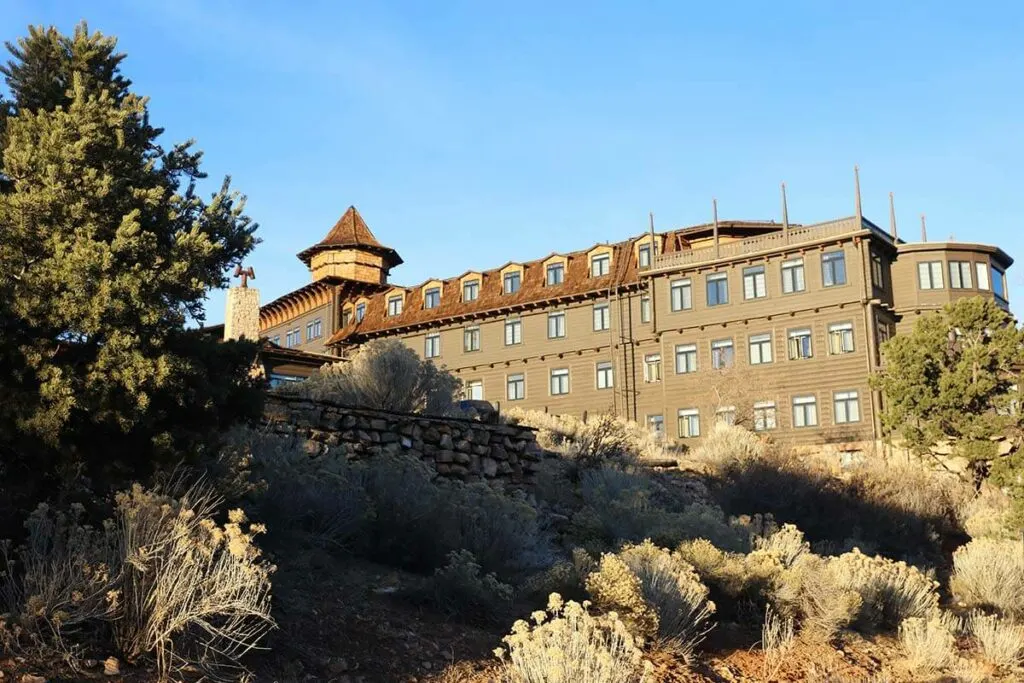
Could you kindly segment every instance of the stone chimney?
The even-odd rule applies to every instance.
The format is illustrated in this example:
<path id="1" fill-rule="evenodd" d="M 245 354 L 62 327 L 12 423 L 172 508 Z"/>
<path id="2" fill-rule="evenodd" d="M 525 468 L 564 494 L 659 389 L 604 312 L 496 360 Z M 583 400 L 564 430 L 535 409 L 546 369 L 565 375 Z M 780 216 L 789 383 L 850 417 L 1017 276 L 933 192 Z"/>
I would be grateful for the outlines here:
<path id="1" fill-rule="evenodd" d="M 248 279 L 255 278 L 254 272 L 251 267 L 244 271 L 240 266 L 236 268 L 234 277 L 241 277 L 241 284 L 228 290 L 227 294 L 224 336 L 225 340 L 244 339 L 252 341 L 258 341 L 260 337 L 260 308 L 259 289 L 248 288 Z"/>

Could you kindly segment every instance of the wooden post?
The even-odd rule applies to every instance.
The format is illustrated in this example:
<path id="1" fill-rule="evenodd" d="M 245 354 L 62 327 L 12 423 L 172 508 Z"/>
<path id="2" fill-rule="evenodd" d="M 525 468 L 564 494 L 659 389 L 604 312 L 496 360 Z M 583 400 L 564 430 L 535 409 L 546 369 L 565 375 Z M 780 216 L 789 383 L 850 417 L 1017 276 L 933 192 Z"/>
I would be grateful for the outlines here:
<path id="1" fill-rule="evenodd" d="M 898 241 L 897 225 L 894 204 L 894 195 L 891 191 L 889 194 L 890 216 L 890 233 L 895 241 Z"/>
<path id="2" fill-rule="evenodd" d="M 922 242 L 927 242 L 926 217 L 922 212 L 921 217 L 921 236 Z"/>
<path id="3" fill-rule="evenodd" d="M 781 182 L 781 189 L 782 215 L 784 243 L 788 243 L 789 224 L 788 215 L 788 210 L 786 190 L 786 186 L 785 182 Z"/>
<path id="4" fill-rule="evenodd" d="M 717 206 L 717 200 L 713 197 L 713 233 L 714 255 L 716 261 L 719 257 L 719 226 Z"/>
<path id="5" fill-rule="evenodd" d="M 855 211 L 859 229 L 863 218 L 861 198 L 861 194 L 859 176 L 859 168 L 856 164 L 854 168 L 855 184 Z"/>

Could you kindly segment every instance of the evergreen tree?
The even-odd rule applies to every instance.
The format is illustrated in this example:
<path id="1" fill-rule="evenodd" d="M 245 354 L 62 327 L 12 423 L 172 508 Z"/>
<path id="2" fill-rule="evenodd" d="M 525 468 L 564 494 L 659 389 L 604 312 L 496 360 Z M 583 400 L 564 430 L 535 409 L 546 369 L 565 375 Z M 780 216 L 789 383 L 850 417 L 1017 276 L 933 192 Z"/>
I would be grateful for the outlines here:
<path id="1" fill-rule="evenodd" d="M 940 440 L 949 439 L 955 442 L 959 452 L 972 459 L 988 459 L 994 456 L 995 446 L 989 437 L 1006 434 L 1019 428 L 1022 419 L 1015 407 L 1020 368 L 1024 367 L 1024 334 L 1010 315 L 988 297 L 969 297 L 949 304 L 941 311 L 920 316 L 911 333 L 896 336 L 883 345 L 884 369 L 873 378 L 875 386 L 884 394 L 882 421 L 889 432 L 899 435 L 910 448 L 923 453 Z"/>
<path id="2" fill-rule="evenodd" d="M 104 478 L 137 475 L 165 456 L 177 457 L 201 443 L 215 428 L 255 407 L 248 372 L 255 350 L 251 343 L 223 343 L 184 328 L 189 319 L 202 321 L 206 291 L 227 285 L 226 273 L 255 246 L 255 226 L 243 212 L 244 199 L 230 190 L 228 179 L 207 202 L 197 193 L 201 155 L 187 143 L 164 149 L 157 141 L 163 131 L 150 126 L 146 99 L 130 90 L 130 81 L 121 75 L 115 40 L 89 31 L 83 23 L 68 37 L 53 29 L 36 28 L 9 49 L 13 58 L 1 69 L 10 91 L 10 112 L 0 133 L 3 144 L 0 179 L 7 178 L 7 189 L 0 191 L 0 449 L 1 481 L 27 473 L 53 475 L 59 471 Z"/>

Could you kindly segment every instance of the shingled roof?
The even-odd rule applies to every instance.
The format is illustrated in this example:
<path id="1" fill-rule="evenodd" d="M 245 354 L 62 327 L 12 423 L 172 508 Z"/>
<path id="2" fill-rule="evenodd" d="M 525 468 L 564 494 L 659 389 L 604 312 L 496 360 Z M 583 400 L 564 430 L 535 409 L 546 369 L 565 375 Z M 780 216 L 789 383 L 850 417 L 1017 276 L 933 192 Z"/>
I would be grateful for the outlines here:
<path id="1" fill-rule="evenodd" d="M 313 255 L 321 251 L 334 248 L 353 247 L 376 253 L 384 257 L 389 268 L 400 265 L 403 261 L 395 250 L 381 244 L 375 237 L 358 211 L 354 206 L 350 206 L 327 234 L 323 240 L 299 253 L 297 257 L 308 266 Z"/>

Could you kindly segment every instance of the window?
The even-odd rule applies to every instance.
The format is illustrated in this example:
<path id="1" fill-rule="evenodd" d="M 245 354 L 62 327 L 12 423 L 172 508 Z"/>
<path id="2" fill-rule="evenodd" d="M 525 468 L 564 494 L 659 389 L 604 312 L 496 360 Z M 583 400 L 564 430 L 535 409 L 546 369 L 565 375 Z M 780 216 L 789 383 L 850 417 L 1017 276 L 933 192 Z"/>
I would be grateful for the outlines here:
<path id="1" fill-rule="evenodd" d="M 477 300 L 479 296 L 480 282 L 479 280 L 468 280 L 463 283 L 463 302 L 471 302 Z"/>
<path id="2" fill-rule="evenodd" d="M 546 286 L 552 286 L 560 284 L 564 281 L 564 271 L 565 267 L 563 263 L 554 263 L 548 265 L 546 269 Z"/>
<path id="3" fill-rule="evenodd" d="M 429 309 L 437 307 L 440 305 L 441 291 L 439 287 L 435 287 L 426 290 L 424 297 L 424 308 Z"/>
<path id="4" fill-rule="evenodd" d="M 484 400 L 483 391 L 483 380 L 471 380 L 466 382 L 464 390 L 464 394 L 465 400 L 471 400 L 480 401 Z"/>
<path id="5" fill-rule="evenodd" d="M 275 345 L 281 346 L 280 345 L 280 337 L 279 335 L 272 337 L 271 342 Z"/>
<path id="6" fill-rule="evenodd" d="M 875 252 L 871 252 L 871 275 L 873 286 L 880 289 L 884 289 L 884 276 L 882 256 Z"/>
<path id="7" fill-rule="evenodd" d="M 876 357 L 880 358 L 879 362 L 882 362 L 881 357 L 881 346 L 892 337 L 890 323 L 883 321 L 876 321 L 876 328 L 877 338 Z"/>
<path id="8" fill-rule="evenodd" d="M 762 298 L 767 296 L 765 266 L 746 267 L 743 272 L 744 299 L 748 300 L 758 298 Z"/>
<path id="9" fill-rule="evenodd" d="M 601 254 L 600 255 L 596 255 L 591 258 L 591 277 L 598 277 L 608 275 L 610 271 L 611 254 Z"/>
<path id="10" fill-rule="evenodd" d="M 753 406 L 754 422 L 754 431 L 766 431 L 775 429 L 777 427 L 776 404 L 772 401 L 755 402 Z"/>
<path id="11" fill-rule="evenodd" d="M 425 347 L 424 354 L 425 358 L 434 358 L 440 356 L 440 334 L 430 334 L 425 337 Z"/>
<path id="12" fill-rule="evenodd" d="M 788 354 L 790 360 L 807 359 L 813 357 L 812 348 L 812 334 L 810 329 L 791 330 L 788 335 Z"/>
<path id="13" fill-rule="evenodd" d="M 299 345 L 301 342 L 301 335 L 299 329 L 295 329 L 286 332 L 286 347 L 291 347 Z"/>
<path id="14" fill-rule="evenodd" d="M 341 322 L 341 327 L 346 327 L 350 324 L 352 315 L 352 307 L 346 307 L 342 309 Z"/>
<path id="15" fill-rule="evenodd" d="M 828 328 L 829 348 L 829 354 L 836 355 L 850 353 L 854 352 L 854 336 L 852 323 L 842 323 L 830 324 Z"/>
<path id="16" fill-rule="evenodd" d="M 958 289 L 968 289 L 973 288 L 971 263 L 962 261 L 950 261 L 949 264 L 950 287 Z"/>
<path id="17" fill-rule="evenodd" d="M 306 324 L 306 337 L 307 341 L 319 338 L 322 336 L 322 320 L 318 318 Z"/>
<path id="18" fill-rule="evenodd" d="M 360 322 L 364 319 L 366 311 L 366 303 L 358 303 L 355 308 L 355 316 L 356 322 Z"/>
<path id="19" fill-rule="evenodd" d="M 1001 270 L 993 266 L 991 270 L 992 272 L 992 290 L 995 295 L 1004 301 L 1008 300 L 1007 298 L 1005 284 L 1005 273 Z"/>
<path id="20" fill-rule="evenodd" d="M 805 281 L 804 264 L 802 258 L 788 260 L 783 262 L 781 267 L 782 273 L 782 277 L 783 293 L 787 294 L 806 291 Z"/>
<path id="21" fill-rule="evenodd" d="M 400 295 L 388 297 L 387 305 L 388 317 L 396 316 L 402 313 L 403 307 L 403 297 Z"/>
<path id="22" fill-rule="evenodd" d="M 505 345 L 514 345 L 522 343 L 522 324 L 520 319 L 511 319 L 510 320 L 506 320 L 504 328 L 505 332 Z"/>
<path id="23" fill-rule="evenodd" d="M 699 410 L 695 408 L 689 409 L 680 409 L 678 412 L 678 436 L 681 438 L 694 438 L 700 436 L 700 429 Z"/>
<path id="24" fill-rule="evenodd" d="M 642 295 L 640 298 L 640 319 L 641 323 L 649 323 L 651 320 L 651 300 L 649 295 Z"/>
<path id="25" fill-rule="evenodd" d="M 507 376 L 507 400 L 521 400 L 525 398 L 525 374 L 514 374 Z"/>
<path id="26" fill-rule="evenodd" d="M 827 287 L 842 285 L 846 283 L 845 253 L 841 251 L 823 253 L 821 258 L 823 285 Z"/>
<path id="27" fill-rule="evenodd" d="M 566 336 L 566 316 L 565 312 L 548 313 L 548 330 L 547 335 L 549 339 L 562 338 Z"/>
<path id="28" fill-rule="evenodd" d="M 918 263 L 919 288 L 923 290 L 938 289 L 943 289 L 942 262 L 938 261 L 932 262 L 924 262 Z"/>
<path id="29" fill-rule="evenodd" d="M 979 289 L 986 290 L 990 290 L 989 265 L 986 263 L 976 262 L 975 264 L 977 279 L 977 285 Z"/>
<path id="30" fill-rule="evenodd" d="M 763 334 L 753 335 L 749 337 L 749 363 L 752 365 L 763 364 L 772 362 L 772 350 L 771 335 L 767 333 Z"/>
<path id="31" fill-rule="evenodd" d="M 552 396 L 561 395 L 569 394 L 569 369 L 552 369 L 550 375 L 550 392 Z"/>
<path id="32" fill-rule="evenodd" d="M 836 424 L 842 424 L 859 422 L 860 420 L 858 391 L 847 391 L 845 392 L 836 392 L 834 395 L 834 420 Z"/>
<path id="33" fill-rule="evenodd" d="M 671 311 L 677 311 L 684 310 L 692 308 L 692 291 L 691 282 L 689 279 L 672 282 L 670 286 L 671 302 Z"/>
<path id="34" fill-rule="evenodd" d="M 611 362 L 601 362 L 596 364 L 596 379 L 597 389 L 608 389 L 613 387 L 613 370 Z"/>
<path id="35" fill-rule="evenodd" d="M 677 374 L 693 373 L 697 371 L 697 347 L 694 343 L 675 346 L 675 368 Z"/>
<path id="36" fill-rule="evenodd" d="M 728 282 L 726 273 L 715 273 L 707 276 L 707 305 L 712 306 L 726 304 L 728 303 Z"/>
<path id="37" fill-rule="evenodd" d="M 519 291 L 521 282 L 521 273 L 518 271 L 504 273 L 503 280 L 503 293 L 507 295 L 509 294 L 513 294 Z"/>
<path id="38" fill-rule="evenodd" d="M 664 418 L 660 413 L 656 415 L 651 415 L 647 416 L 647 421 L 649 428 L 655 439 L 659 441 L 663 440 L 665 435 Z"/>
<path id="39" fill-rule="evenodd" d="M 734 351 L 732 338 L 724 340 L 711 341 L 711 347 L 712 367 L 716 369 L 723 369 L 732 367 L 734 364 Z"/>
<path id="40" fill-rule="evenodd" d="M 468 352 L 479 351 L 481 347 L 481 331 L 479 326 L 472 326 L 464 329 L 464 351 Z"/>
<path id="41" fill-rule="evenodd" d="M 593 307 L 593 327 L 594 331 L 601 331 L 610 329 L 610 312 L 608 304 L 595 304 Z"/>
<path id="42" fill-rule="evenodd" d="M 644 356 L 644 381 L 649 383 L 654 382 L 660 382 L 662 378 L 661 358 L 660 354 L 648 354 Z"/>
<path id="43" fill-rule="evenodd" d="M 736 421 L 736 408 L 733 406 L 719 408 L 716 412 L 716 421 L 729 425 L 735 425 Z"/>
<path id="44" fill-rule="evenodd" d="M 640 269 L 649 268 L 652 264 L 652 244 L 648 243 L 640 246 L 638 249 L 638 265 Z M 655 246 L 653 253 L 657 255 L 658 251 Z"/>
<path id="45" fill-rule="evenodd" d="M 818 421 L 817 412 L 816 397 L 812 396 L 793 397 L 793 427 L 798 428 L 816 426 Z"/>

